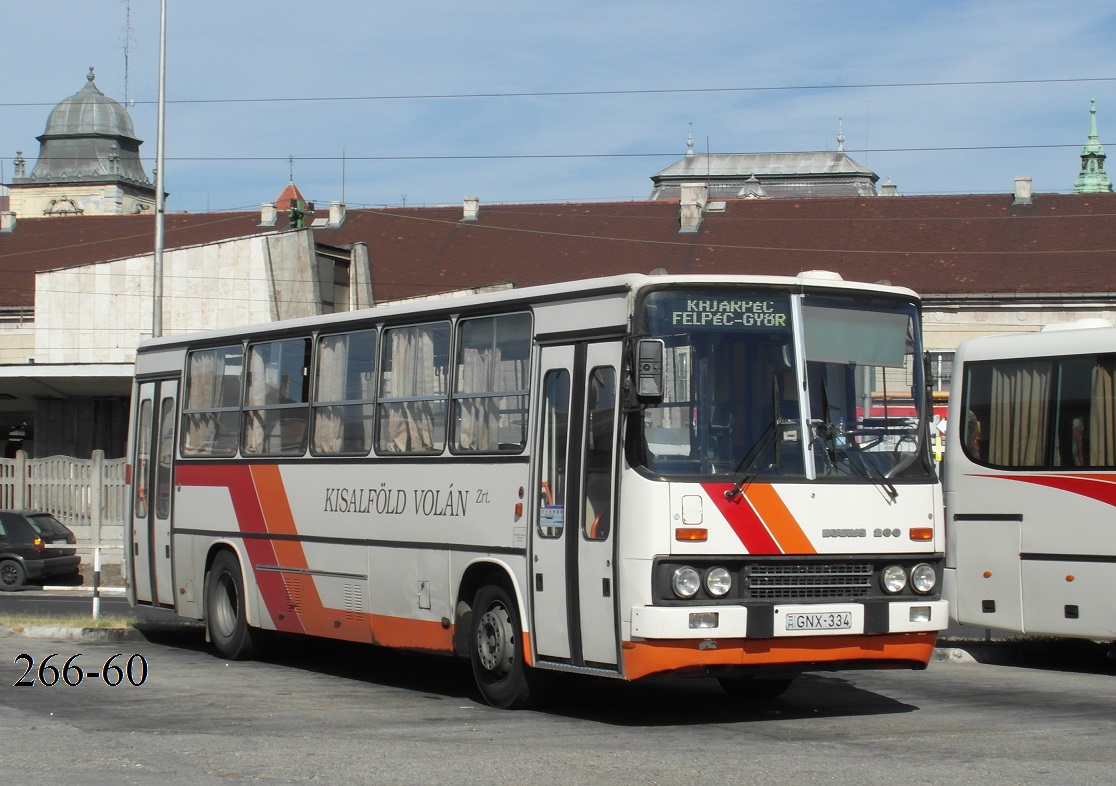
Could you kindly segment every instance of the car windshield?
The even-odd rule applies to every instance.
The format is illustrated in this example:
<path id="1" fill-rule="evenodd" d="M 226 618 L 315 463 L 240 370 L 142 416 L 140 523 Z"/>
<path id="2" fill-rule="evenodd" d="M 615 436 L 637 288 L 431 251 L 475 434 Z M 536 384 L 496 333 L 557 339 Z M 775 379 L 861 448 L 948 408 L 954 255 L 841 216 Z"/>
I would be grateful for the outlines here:
<path id="1" fill-rule="evenodd" d="M 919 459 L 927 448 L 919 438 L 924 410 L 920 349 L 917 345 L 918 312 L 914 304 L 903 300 L 801 296 L 798 303 L 789 293 L 772 290 L 672 290 L 656 291 L 645 297 L 643 315 L 647 335 L 664 341 L 663 398 L 643 410 L 641 451 L 632 460 L 657 474 L 701 476 L 838 477 L 874 482 L 893 477 L 926 476 L 929 464 Z"/>

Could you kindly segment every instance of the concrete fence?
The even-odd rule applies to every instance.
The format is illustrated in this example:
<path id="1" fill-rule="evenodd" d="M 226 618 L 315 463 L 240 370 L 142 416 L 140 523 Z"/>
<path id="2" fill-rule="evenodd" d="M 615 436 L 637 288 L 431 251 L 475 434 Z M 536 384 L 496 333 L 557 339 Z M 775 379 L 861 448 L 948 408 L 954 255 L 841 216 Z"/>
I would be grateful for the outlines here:
<path id="1" fill-rule="evenodd" d="M 125 459 L 106 460 L 102 451 L 96 450 L 90 459 L 78 459 L 62 455 L 30 460 L 22 450 L 12 459 L 0 459 L 0 508 L 29 509 L 50 513 L 75 532 L 78 542 L 78 553 L 82 555 L 83 573 L 90 574 L 94 561 L 94 548 L 100 545 L 103 580 L 106 584 L 120 576 L 126 511 L 127 487 L 125 480 Z"/>

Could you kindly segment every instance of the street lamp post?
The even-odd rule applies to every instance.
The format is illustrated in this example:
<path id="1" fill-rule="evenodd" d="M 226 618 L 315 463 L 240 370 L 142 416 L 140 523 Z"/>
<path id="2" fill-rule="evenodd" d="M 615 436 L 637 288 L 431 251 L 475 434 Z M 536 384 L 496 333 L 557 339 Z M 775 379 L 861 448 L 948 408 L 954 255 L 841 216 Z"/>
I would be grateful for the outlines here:
<path id="1" fill-rule="evenodd" d="M 154 338 L 162 335 L 163 297 L 163 260 L 165 209 L 164 172 L 165 111 L 166 29 L 166 0 L 161 0 L 160 19 L 159 70 L 157 123 L 157 143 L 155 180 L 156 198 L 156 214 L 153 274 L 153 301 L 152 334 Z"/>

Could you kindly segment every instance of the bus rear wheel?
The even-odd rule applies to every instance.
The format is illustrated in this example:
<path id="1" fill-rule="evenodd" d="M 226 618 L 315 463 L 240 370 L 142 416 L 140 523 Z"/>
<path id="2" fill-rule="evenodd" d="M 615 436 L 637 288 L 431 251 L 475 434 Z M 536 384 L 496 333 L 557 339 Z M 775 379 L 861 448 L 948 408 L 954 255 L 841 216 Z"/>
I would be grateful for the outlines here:
<path id="1" fill-rule="evenodd" d="M 516 709 L 527 706 L 530 692 L 522 644 L 522 629 L 517 605 L 506 590 L 497 585 L 486 585 L 478 591 L 473 604 L 470 627 L 470 658 L 475 681 L 484 700 L 495 708 Z"/>
<path id="2" fill-rule="evenodd" d="M 206 579 L 206 622 L 209 639 L 217 653 L 232 660 L 252 659 L 260 653 L 265 632 L 250 627 L 247 622 L 245 590 L 239 561 L 230 551 L 222 551 L 215 557 Z"/>

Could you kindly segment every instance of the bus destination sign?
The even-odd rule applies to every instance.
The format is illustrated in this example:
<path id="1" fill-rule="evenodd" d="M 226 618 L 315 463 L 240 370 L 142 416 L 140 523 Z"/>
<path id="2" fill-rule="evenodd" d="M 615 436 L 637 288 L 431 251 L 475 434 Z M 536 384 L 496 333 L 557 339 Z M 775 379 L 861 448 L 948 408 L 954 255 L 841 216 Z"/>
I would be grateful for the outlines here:
<path id="1" fill-rule="evenodd" d="M 785 299 L 754 297 L 691 297 L 672 299 L 670 313 L 670 326 L 675 327 L 733 328 L 750 329 L 760 328 L 773 329 L 789 329 L 789 303 Z"/>

